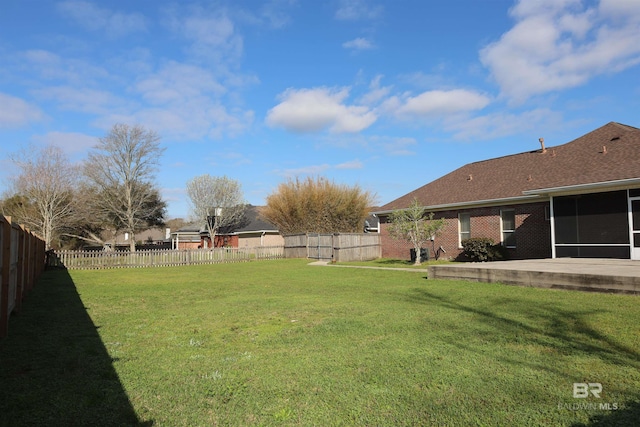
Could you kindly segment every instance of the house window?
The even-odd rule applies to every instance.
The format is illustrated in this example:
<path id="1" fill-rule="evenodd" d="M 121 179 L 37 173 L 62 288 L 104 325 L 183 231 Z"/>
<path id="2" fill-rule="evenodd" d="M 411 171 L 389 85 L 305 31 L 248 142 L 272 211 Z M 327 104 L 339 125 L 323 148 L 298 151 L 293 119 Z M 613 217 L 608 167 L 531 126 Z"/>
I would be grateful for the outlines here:
<path id="1" fill-rule="evenodd" d="M 471 237 L 470 224 L 470 214 L 466 213 L 459 213 L 459 246 L 462 247 L 462 241 Z"/>
<path id="2" fill-rule="evenodd" d="M 502 245 L 508 247 L 516 247 L 515 232 L 515 210 L 511 209 L 506 210 L 501 210 Z"/>

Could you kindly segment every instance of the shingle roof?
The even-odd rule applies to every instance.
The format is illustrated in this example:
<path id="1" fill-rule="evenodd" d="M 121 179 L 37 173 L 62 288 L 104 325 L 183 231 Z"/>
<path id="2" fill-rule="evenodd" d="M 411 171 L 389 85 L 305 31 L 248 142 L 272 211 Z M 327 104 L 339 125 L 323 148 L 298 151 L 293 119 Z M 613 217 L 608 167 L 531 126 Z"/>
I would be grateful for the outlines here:
<path id="1" fill-rule="evenodd" d="M 640 129 L 613 122 L 611 122 L 566 144 L 532 151 L 468 164 L 379 208 L 379 212 L 383 212 L 408 207 L 415 197 L 424 206 L 454 205 L 480 201 L 523 197 L 523 192 L 529 190 L 604 182 L 636 178 L 640 178 Z"/>
<path id="2" fill-rule="evenodd" d="M 271 231 L 276 232 L 278 231 L 276 227 L 262 218 L 259 213 L 260 207 L 251 205 L 247 205 L 245 212 L 245 216 L 247 220 L 246 224 L 237 230 L 234 231 L 237 233 L 263 231 Z"/>
<path id="3" fill-rule="evenodd" d="M 260 207 L 251 205 L 246 205 L 243 221 L 241 221 L 240 227 L 231 231 L 226 230 L 219 233 L 222 234 L 232 234 L 262 231 L 278 232 L 277 228 L 272 224 L 264 220 L 259 214 Z M 183 233 L 207 233 L 206 224 L 200 226 L 194 223 L 185 226 L 179 229 L 178 232 Z"/>

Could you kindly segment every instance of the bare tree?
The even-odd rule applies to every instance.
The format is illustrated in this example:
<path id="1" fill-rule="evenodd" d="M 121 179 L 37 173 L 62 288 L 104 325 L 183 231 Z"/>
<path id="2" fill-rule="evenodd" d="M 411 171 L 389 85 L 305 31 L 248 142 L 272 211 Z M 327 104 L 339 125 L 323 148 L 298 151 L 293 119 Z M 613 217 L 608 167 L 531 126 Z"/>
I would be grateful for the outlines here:
<path id="1" fill-rule="evenodd" d="M 74 221 L 71 228 L 75 233 L 65 233 L 66 236 L 92 243 L 101 245 L 105 248 L 109 248 L 108 243 L 115 238 L 124 227 L 119 217 L 110 210 L 104 209 L 103 198 L 108 197 L 104 192 L 100 192 L 94 187 L 81 183 L 75 194 L 73 203 L 74 211 Z M 152 187 L 149 190 L 150 194 L 146 202 L 146 206 L 140 210 L 140 228 L 156 227 L 163 226 L 166 204 L 162 199 L 158 190 Z M 115 240 L 112 245 L 115 249 Z"/>
<path id="2" fill-rule="evenodd" d="M 40 235 L 45 242 L 47 249 L 51 248 L 53 241 L 69 222 L 72 210 L 72 203 L 73 192 L 77 179 L 77 170 L 69 161 L 60 148 L 50 145 L 40 149 L 31 148 L 15 155 L 11 159 L 20 171 L 11 179 L 13 196 L 2 205 L 4 213 L 13 216 L 15 220 Z"/>
<path id="3" fill-rule="evenodd" d="M 94 198 L 92 203 L 101 218 L 110 222 L 114 228 L 130 233 L 130 250 L 135 252 L 135 233 L 146 227 L 150 217 L 157 216 L 157 206 L 152 202 L 158 199 L 158 192 L 154 184 L 155 174 L 163 150 L 159 144 L 160 137 L 154 132 L 137 125 L 116 124 L 105 137 L 100 138 L 98 144 L 89 155 L 84 167 L 84 173 L 93 189 Z"/>
<path id="4" fill-rule="evenodd" d="M 445 219 L 432 220 L 435 214 L 431 213 L 427 215 L 425 209 L 416 198 L 408 208 L 394 211 L 390 214 L 391 223 L 389 227 L 389 233 L 394 238 L 408 241 L 413 245 L 416 256 L 415 265 L 421 265 L 421 248 L 424 243 L 434 240 L 441 232 L 445 225 Z M 437 251 L 435 255 L 437 258 Z"/>
<path id="5" fill-rule="evenodd" d="M 215 246 L 215 236 L 222 230 L 229 230 L 244 220 L 245 204 L 240 183 L 225 176 L 221 177 L 215 177 L 205 174 L 196 177 L 187 182 L 187 193 L 189 197 L 194 218 L 206 224 L 211 240 L 212 246 Z"/>

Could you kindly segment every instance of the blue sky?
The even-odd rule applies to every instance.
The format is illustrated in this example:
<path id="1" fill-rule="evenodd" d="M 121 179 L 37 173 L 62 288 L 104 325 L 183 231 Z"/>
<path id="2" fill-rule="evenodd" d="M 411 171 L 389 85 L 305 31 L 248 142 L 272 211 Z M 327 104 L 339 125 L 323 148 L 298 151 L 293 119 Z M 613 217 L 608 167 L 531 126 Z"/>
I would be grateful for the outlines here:
<path id="1" fill-rule="evenodd" d="M 188 180 L 204 173 L 240 180 L 247 201 L 260 206 L 282 181 L 295 177 L 319 176 L 374 192 L 380 206 L 469 162 L 537 149 L 542 136 L 548 146 L 565 143 L 613 120 L 640 128 L 640 0 L 523 0 L 519 1 L 485 0 L 426 1 L 422 0 L 351 0 L 181 1 L 145 0 L 63 1 L 9 0 L 0 4 L 0 191 L 12 171 L 6 155 L 25 147 L 52 144 L 62 147 L 74 163 L 82 160 L 92 145 L 116 123 L 140 124 L 159 133 L 165 151 L 156 181 L 169 205 L 169 217 L 187 217 L 189 209 L 184 187 Z"/>

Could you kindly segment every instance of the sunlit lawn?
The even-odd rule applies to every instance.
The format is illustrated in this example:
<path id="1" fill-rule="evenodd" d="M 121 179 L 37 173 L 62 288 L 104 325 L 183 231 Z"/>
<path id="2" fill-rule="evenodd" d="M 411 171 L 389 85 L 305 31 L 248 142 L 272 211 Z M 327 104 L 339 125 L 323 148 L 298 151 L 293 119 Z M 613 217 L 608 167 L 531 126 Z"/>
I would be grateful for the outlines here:
<path id="1" fill-rule="evenodd" d="M 409 260 L 393 258 L 380 258 L 375 260 L 346 262 L 337 263 L 337 265 L 352 266 L 378 267 L 381 268 L 400 268 L 423 269 L 427 269 L 429 265 L 448 264 L 453 262 L 442 258 L 438 260 L 432 259 L 421 262 L 421 264 L 417 265 Z"/>
<path id="2" fill-rule="evenodd" d="M 139 423 L 161 426 L 261 425 L 352 426 L 440 425 L 445 426 L 637 425 L 640 414 L 640 301 L 639 297 L 596 294 L 452 281 L 429 281 L 422 272 L 308 266 L 306 260 L 284 260 L 210 266 L 92 271 L 48 271 L 26 302 L 22 313 L 11 320 L 9 338 L 0 342 L 0 425 L 122 425 Z M 573 383 L 602 383 L 602 397 L 573 398 Z"/>

